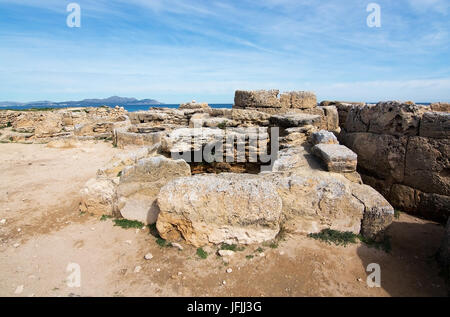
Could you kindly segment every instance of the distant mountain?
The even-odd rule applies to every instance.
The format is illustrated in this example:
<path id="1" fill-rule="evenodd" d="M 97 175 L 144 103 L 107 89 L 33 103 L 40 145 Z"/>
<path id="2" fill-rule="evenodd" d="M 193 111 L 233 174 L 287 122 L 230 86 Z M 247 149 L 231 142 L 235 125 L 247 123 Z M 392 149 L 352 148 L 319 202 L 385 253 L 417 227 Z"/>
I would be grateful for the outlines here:
<path id="1" fill-rule="evenodd" d="M 113 107 L 117 105 L 122 106 L 128 106 L 151 105 L 162 105 L 163 103 L 153 99 L 145 99 L 139 100 L 135 98 L 130 98 L 115 96 L 104 99 L 86 99 L 79 101 L 65 101 L 61 102 L 43 101 L 36 101 L 24 103 L 7 101 L 1 102 L 0 100 L 0 106 L 8 107 L 25 106 L 43 106 L 47 107 L 62 106 L 77 107 L 96 106 L 100 106 L 104 105 Z"/>

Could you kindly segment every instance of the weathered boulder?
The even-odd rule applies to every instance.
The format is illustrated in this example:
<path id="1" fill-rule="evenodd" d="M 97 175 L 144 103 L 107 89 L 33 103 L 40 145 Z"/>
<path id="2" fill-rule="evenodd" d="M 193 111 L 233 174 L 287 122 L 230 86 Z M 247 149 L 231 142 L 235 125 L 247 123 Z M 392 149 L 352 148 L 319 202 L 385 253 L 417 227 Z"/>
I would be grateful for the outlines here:
<path id="1" fill-rule="evenodd" d="M 235 92 L 234 106 L 242 108 L 253 107 L 259 108 L 257 107 L 261 107 L 280 108 L 281 106 L 279 98 L 278 100 L 279 90 L 269 90 L 247 91 L 241 91 L 239 90 Z"/>
<path id="2" fill-rule="evenodd" d="M 155 200 L 161 188 L 166 184 L 173 179 L 191 175 L 190 166 L 183 160 L 174 160 L 159 156 L 157 157 L 139 159 L 135 165 L 125 167 L 121 174 L 120 181 L 117 192 L 119 198 L 118 207 L 122 217 L 132 220 L 137 220 L 147 224 L 155 223 L 159 212 Z"/>
<path id="3" fill-rule="evenodd" d="M 334 106 L 324 106 L 322 107 L 318 107 L 318 108 L 323 110 L 324 114 L 323 120 L 324 122 L 324 128 L 326 128 L 326 130 L 338 133 L 341 131 L 339 124 L 340 123 L 339 114 L 337 108 Z"/>
<path id="4" fill-rule="evenodd" d="M 424 192 L 433 193 L 450 196 L 450 139 L 437 139 L 418 137 L 410 137 L 409 140 L 406 154 L 405 167 L 404 184 L 418 189 Z"/>
<path id="5" fill-rule="evenodd" d="M 375 176 L 380 179 L 386 180 L 392 183 L 402 183 L 404 178 L 406 148 L 408 141 L 408 137 L 396 137 L 389 135 L 382 135 L 370 133 L 345 133 L 340 136 L 341 143 L 348 147 L 358 155 L 358 164 L 362 171 Z"/>
<path id="6" fill-rule="evenodd" d="M 335 135 L 331 132 L 324 130 L 319 130 L 321 131 L 313 132 L 311 135 L 311 142 L 313 145 L 322 144 L 339 144 L 339 143 Z"/>
<path id="7" fill-rule="evenodd" d="M 356 171 L 357 161 L 357 155 L 352 151 L 346 147 L 342 145 L 336 144 L 317 144 L 312 148 L 312 152 L 323 161 L 328 171 L 332 172 L 341 173 L 348 173 Z"/>
<path id="8" fill-rule="evenodd" d="M 94 178 L 89 180 L 81 191 L 81 199 L 80 210 L 84 212 L 91 213 L 98 216 L 103 215 L 113 215 L 115 204 L 116 194 L 115 190 L 117 185 L 111 180 L 107 179 L 98 179 Z"/>
<path id="9" fill-rule="evenodd" d="M 443 112 L 427 112 L 423 114 L 420 126 L 419 136 L 423 137 L 436 138 L 443 138 L 450 139 L 450 112 L 447 113 Z"/>
<path id="10" fill-rule="evenodd" d="M 393 102 L 381 102 L 376 105 L 367 105 L 359 107 L 353 107 L 349 110 L 345 125 L 346 132 L 368 132 L 378 134 L 386 134 L 396 136 L 417 136 L 419 133 L 419 128 L 421 116 L 426 110 L 426 107 L 407 103 L 400 103 L 395 101 Z"/>
<path id="11" fill-rule="evenodd" d="M 160 210 L 157 223 L 157 229 L 162 238 L 173 241 L 183 238 L 189 243 L 196 246 L 201 246 L 210 243 L 218 244 L 223 242 L 248 244 L 261 242 L 273 239 L 278 233 L 280 229 L 280 221 L 282 204 L 275 188 L 271 183 L 252 176 L 241 174 L 222 174 L 218 175 L 200 175 L 192 177 L 175 179 L 162 188 L 158 196 L 157 202 Z"/>
<path id="12" fill-rule="evenodd" d="M 394 217 L 394 209 L 383 196 L 380 195 L 376 190 L 369 186 L 365 185 L 359 185 L 352 182 L 350 185 L 353 196 L 357 198 L 364 206 L 364 212 L 361 224 L 361 233 L 364 237 L 375 240 L 382 240 L 386 230 L 392 222 Z"/>
<path id="13" fill-rule="evenodd" d="M 280 97 L 281 102 L 284 103 L 284 107 L 291 108 L 304 109 L 313 108 L 317 106 L 317 99 L 315 94 L 311 92 L 303 91 L 296 91 L 292 92 L 283 93 Z"/>
<path id="14" fill-rule="evenodd" d="M 450 103 L 447 103 L 440 102 L 436 103 L 432 103 L 430 107 L 432 111 L 446 112 L 450 112 Z"/>

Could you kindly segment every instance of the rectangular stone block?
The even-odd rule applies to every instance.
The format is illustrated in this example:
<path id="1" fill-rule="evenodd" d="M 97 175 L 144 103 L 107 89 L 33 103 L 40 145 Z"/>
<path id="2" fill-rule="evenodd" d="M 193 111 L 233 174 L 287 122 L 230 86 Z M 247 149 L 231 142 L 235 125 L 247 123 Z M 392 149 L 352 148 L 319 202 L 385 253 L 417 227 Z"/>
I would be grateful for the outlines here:
<path id="1" fill-rule="evenodd" d="M 342 145 L 334 144 L 319 144 L 314 146 L 312 150 L 314 155 L 320 158 L 330 172 L 345 173 L 352 172 L 356 171 L 357 163 L 357 154 L 352 151 L 346 147 Z"/>
<path id="2" fill-rule="evenodd" d="M 450 113 L 440 112 L 426 112 L 422 117 L 420 126 L 420 130 L 419 135 L 423 137 L 438 138 L 450 138 Z"/>

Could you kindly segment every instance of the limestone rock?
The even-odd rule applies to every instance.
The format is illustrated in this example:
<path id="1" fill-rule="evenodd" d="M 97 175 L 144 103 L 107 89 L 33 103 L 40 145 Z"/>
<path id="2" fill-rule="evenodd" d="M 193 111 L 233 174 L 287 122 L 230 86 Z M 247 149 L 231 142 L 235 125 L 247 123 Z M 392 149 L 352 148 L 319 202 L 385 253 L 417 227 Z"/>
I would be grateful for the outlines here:
<path id="1" fill-rule="evenodd" d="M 323 161 L 328 171 L 332 172 L 343 173 L 352 172 L 356 171 L 357 161 L 357 155 L 352 151 L 346 147 L 342 145 L 336 144 L 318 144 L 313 147 L 312 152 Z"/>
<path id="2" fill-rule="evenodd" d="M 360 107 L 353 107 L 349 111 L 345 125 L 347 132 L 369 132 L 377 134 L 386 134 L 396 136 L 417 136 L 419 132 L 420 119 L 426 108 L 422 106 L 417 106 L 413 104 L 401 103 L 393 101 L 395 102 L 381 102 L 376 105 L 368 105 Z"/>
<path id="3" fill-rule="evenodd" d="M 306 172 L 302 169 L 298 169 L 298 174 L 289 175 L 277 174 L 264 176 L 274 184 L 282 200 L 283 219 L 282 226 L 286 231 L 296 233 L 312 233 L 319 232 L 326 228 L 343 231 L 350 231 L 359 234 L 361 227 L 361 219 L 363 218 L 364 206 L 360 201 L 353 196 L 352 191 L 351 182 L 339 175 L 318 171 L 310 171 Z"/>
<path id="4" fill-rule="evenodd" d="M 81 201 L 80 210 L 84 212 L 91 213 L 98 216 L 103 215 L 112 215 L 114 211 L 115 196 L 116 192 L 115 191 L 116 187 L 113 181 L 106 179 L 97 179 L 93 178 L 88 181 L 80 192 L 81 196 Z"/>
<path id="5" fill-rule="evenodd" d="M 158 204 L 160 211 L 157 223 L 157 228 L 161 236 L 165 239 L 172 241 L 183 238 L 189 243 L 195 246 L 201 246 L 211 243 L 217 244 L 222 243 L 239 243 L 246 244 L 257 243 L 273 239 L 279 231 L 279 225 L 281 214 L 281 200 L 272 184 L 254 177 L 242 174 L 221 174 L 219 175 L 200 175 L 192 177 L 175 179 L 162 188 L 158 196 Z"/>
<path id="6" fill-rule="evenodd" d="M 361 224 L 361 233 L 364 237 L 376 240 L 381 240 L 384 236 L 385 231 L 393 221 L 394 213 L 393 207 L 375 190 L 369 186 L 365 185 L 359 185 L 352 183 L 351 185 L 352 195 L 358 199 L 364 206 L 364 212 Z"/>
<path id="7" fill-rule="evenodd" d="M 405 171 L 404 184 L 418 189 L 424 192 L 433 193 L 450 196 L 450 144 L 450 139 L 435 139 L 419 137 L 412 137 L 409 139 L 405 162 Z"/>
<path id="8" fill-rule="evenodd" d="M 119 198 L 119 202 L 118 207 L 122 216 L 127 219 L 140 221 L 146 224 L 151 224 L 156 222 L 159 211 L 158 207 L 155 201 L 160 189 L 171 180 L 178 177 L 190 176 L 190 166 L 183 160 L 173 160 L 160 156 L 156 157 L 146 158 L 138 160 L 136 164 L 132 166 L 128 166 L 123 169 L 119 184 L 117 191 Z"/>
<path id="9" fill-rule="evenodd" d="M 317 132 L 313 132 L 311 136 L 311 142 L 313 145 L 322 144 L 339 144 L 339 143 L 335 135 L 331 132 L 325 130 L 321 130 Z"/>
<path id="10" fill-rule="evenodd" d="M 430 107 L 432 111 L 445 112 L 450 112 L 450 103 L 446 103 L 441 102 L 437 103 L 432 103 Z"/>
<path id="11" fill-rule="evenodd" d="M 295 127 L 301 127 L 309 125 L 317 126 L 320 125 L 321 117 L 317 115 L 304 114 L 295 114 L 275 115 L 270 117 L 270 121 L 274 126 L 286 128 Z"/>
<path id="12" fill-rule="evenodd" d="M 247 91 L 239 91 L 239 90 L 235 92 L 235 96 L 234 105 L 237 107 L 245 108 L 250 107 L 259 107 L 280 108 L 281 106 L 279 98 L 278 100 L 279 90 L 269 90 Z"/>
<path id="13" fill-rule="evenodd" d="M 423 116 L 421 122 L 419 135 L 422 137 L 437 138 L 443 138 L 450 139 L 450 112 L 444 113 L 446 112 L 426 112 Z"/>
<path id="14" fill-rule="evenodd" d="M 380 179 L 393 183 L 402 183 L 404 178 L 406 148 L 408 141 L 408 137 L 396 137 L 389 135 L 382 135 L 370 133 L 343 133 L 340 137 L 341 143 L 347 146 L 358 155 L 358 165 L 364 170 Z"/>

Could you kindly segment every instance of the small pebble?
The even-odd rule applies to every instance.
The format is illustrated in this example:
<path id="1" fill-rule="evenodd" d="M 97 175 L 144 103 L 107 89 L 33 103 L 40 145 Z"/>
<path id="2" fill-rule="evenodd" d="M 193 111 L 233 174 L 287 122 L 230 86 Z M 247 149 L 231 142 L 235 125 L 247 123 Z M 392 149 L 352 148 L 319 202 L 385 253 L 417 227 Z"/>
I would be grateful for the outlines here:
<path id="1" fill-rule="evenodd" d="M 19 243 L 15 243 L 13 246 L 15 248 L 17 248 L 21 245 Z"/>
<path id="2" fill-rule="evenodd" d="M 279 253 L 280 255 L 284 255 L 286 253 L 284 251 L 280 251 Z"/>
<path id="3" fill-rule="evenodd" d="M 0 222 L 0 224 L 5 224 L 6 223 L 6 219 L 1 219 Z"/>
<path id="4" fill-rule="evenodd" d="M 132 243 L 132 241 L 131 240 L 127 240 L 124 242 L 131 245 Z"/>
<path id="5" fill-rule="evenodd" d="M 222 282 L 223 285 L 226 285 L 226 281 L 224 279 Z"/>
<path id="6" fill-rule="evenodd" d="M 228 273 L 232 273 L 234 271 L 230 268 L 229 268 L 225 271 Z"/>
<path id="7" fill-rule="evenodd" d="M 140 266 L 136 266 L 134 270 L 134 273 L 139 273 L 141 271 L 142 267 Z"/>
<path id="8" fill-rule="evenodd" d="M 182 272 L 178 272 L 178 274 L 179 276 L 183 274 Z"/>
<path id="9" fill-rule="evenodd" d="M 157 268 L 156 271 L 159 272 L 162 270 L 159 268 Z"/>
<path id="10" fill-rule="evenodd" d="M 179 249 L 179 250 L 183 250 L 183 247 L 178 243 L 172 243 L 172 246 Z"/>
<path id="11" fill-rule="evenodd" d="M 265 255 L 265 253 L 263 252 L 259 254 L 260 257 L 264 257 Z"/>
<path id="12" fill-rule="evenodd" d="M 147 254 L 143 257 L 147 260 L 151 260 L 153 257 L 154 256 L 150 253 Z"/>
<path id="13" fill-rule="evenodd" d="M 20 232 L 21 232 L 21 228 L 18 228 L 17 231 Z"/>

